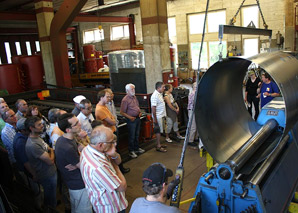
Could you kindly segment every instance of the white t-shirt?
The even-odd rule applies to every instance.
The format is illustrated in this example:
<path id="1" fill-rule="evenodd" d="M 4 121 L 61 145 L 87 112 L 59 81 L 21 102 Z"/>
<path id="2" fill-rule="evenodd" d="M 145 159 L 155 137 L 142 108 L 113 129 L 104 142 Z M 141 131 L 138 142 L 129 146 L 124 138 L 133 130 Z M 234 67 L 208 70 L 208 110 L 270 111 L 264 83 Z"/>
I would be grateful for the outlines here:
<path id="1" fill-rule="evenodd" d="M 166 116 L 166 112 L 165 103 L 163 96 L 163 95 L 156 90 L 155 90 L 151 97 L 151 107 L 154 106 L 156 106 L 156 116 L 157 118 L 164 117 Z"/>

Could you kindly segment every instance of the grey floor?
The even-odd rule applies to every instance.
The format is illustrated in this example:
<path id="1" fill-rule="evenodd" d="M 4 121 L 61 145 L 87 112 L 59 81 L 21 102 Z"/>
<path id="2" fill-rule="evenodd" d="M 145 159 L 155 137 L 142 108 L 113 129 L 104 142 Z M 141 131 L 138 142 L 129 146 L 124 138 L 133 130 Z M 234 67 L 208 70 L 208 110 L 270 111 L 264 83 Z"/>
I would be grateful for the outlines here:
<path id="1" fill-rule="evenodd" d="M 158 162 L 163 163 L 166 167 L 171 169 L 175 174 L 176 167 L 178 166 L 182 149 L 183 141 L 179 143 L 175 142 L 166 144 L 168 152 L 166 153 L 157 152 L 154 148 L 149 150 L 135 159 L 133 159 L 125 163 L 125 166 L 130 168 L 132 171 L 124 175 L 126 177 L 128 188 L 127 186 L 126 197 L 129 203 L 129 208 L 128 206 L 127 212 L 129 212 L 131 205 L 136 198 L 145 196 L 145 194 L 142 190 L 142 175 L 145 169 L 153 163 Z M 185 174 L 183 184 L 183 190 L 181 198 L 181 201 L 192 198 L 194 194 L 198 181 L 201 175 L 207 171 L 205 158 L 201 158 L 197 148 L 191 147 L 188 146 L 186 152 L 184 163 Z M 185 204 L 180 206 L 181 212 L 187 212 L 190 204 Z"/>

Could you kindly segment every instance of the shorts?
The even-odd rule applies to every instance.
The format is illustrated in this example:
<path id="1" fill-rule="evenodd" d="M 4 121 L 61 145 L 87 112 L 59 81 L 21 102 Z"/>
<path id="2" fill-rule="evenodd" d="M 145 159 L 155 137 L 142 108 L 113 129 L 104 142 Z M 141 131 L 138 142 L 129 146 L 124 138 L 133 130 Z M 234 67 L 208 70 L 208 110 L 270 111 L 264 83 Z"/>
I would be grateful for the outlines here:
<path id="1" fill-rule="evenodd" d="M 154 133 L 163 133 L 163 131 L 165 124 L 164 126 L 165 120 L 165 118 L 163 117 L 157 117 L 157 123 L 158 124 L 154 123 Z"/>

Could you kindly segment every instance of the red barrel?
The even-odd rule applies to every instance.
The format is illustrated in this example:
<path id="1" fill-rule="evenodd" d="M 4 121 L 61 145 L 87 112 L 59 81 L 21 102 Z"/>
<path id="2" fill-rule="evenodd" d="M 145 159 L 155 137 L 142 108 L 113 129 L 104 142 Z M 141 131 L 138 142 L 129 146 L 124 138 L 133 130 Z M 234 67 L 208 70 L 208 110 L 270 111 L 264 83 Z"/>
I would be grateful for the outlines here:
<path id="1" fill-rule="evenodd" d="M 34 55 L 30 56 L 24 56 L 20 58 L 20 61 L 22 65 L 25 75 L 27 79 L 28 89 L 31 90 L 39 89 L 43 88 L 43 84 L 44 70 L 43 66 L 42 57 L 38 55 Z"/>
<path id="2" fill-rule="evenodd" d="M 104 63 L 103 58 L 102 51 L 95 51 L 96 55 L 97 67 L 97 69 L 104 68 Z"/>
<path id="3" fill-rule="evenodd" d="M 103 62 L 104 60 L 105 65 L 109 66 L 108 59 L 108 55 L 104 55 L 103 58 Z"/>
<path id="4" fill-rule="evenodd" d="M 98 69 L 97 68 L 96 54 L 95 49 L 95 45 L 84 45 L 83 47 L 84 57 L 85 63 L 84 61 L 85 67 L 85 71 L 86 73 L 90 73 L 97 72 Z"/>
<path id="5" fill-rule="evenodd" d="M 95 51 L 95 45 L 84 45 L 83 48 L 84 56 L 84 60 L 86 61 L 90 59 L 94 59 L 96 58 Z"/>
<path id="6" fill-rule="evenodd" d="M 20 75 L 20 65 L 12 64 L 3 64 L 5 65 L 0 65 L 0 89 L 5 89 L 11 94 L 23 92 L 23 89 L 21 84 Z"/>
<path id="7" fill-rule="evenodd" d="M 97 61 L 94 59 L 90 59 L 84 62 L 85 66 L 85 72 L 88 73 L 93 73 L 98 72 L 97 65 Z"/>
<path id="8" fill-rule="evenodd" d="M 12 56 L 11 59 L 13 64 L 21 64 L 20 59 L 22 57 L 24 57 L 24 55 L 15 55 L 17 56 Z"/>
<path id="9" fill-rule="evenodd" d="M 21 83 L 23 90 L 23 91 L 27 91 L 29 89 L 28 87 L 27 80 L 27 76 L 26 76 L 20 60 L 20 58 L 24 57 L 26 55 L 15 55 L 17 56 L 12 56 L 11 59 L 13 64 L 18 64 L 20 69 L 19 75 L 20 74 Z"/>

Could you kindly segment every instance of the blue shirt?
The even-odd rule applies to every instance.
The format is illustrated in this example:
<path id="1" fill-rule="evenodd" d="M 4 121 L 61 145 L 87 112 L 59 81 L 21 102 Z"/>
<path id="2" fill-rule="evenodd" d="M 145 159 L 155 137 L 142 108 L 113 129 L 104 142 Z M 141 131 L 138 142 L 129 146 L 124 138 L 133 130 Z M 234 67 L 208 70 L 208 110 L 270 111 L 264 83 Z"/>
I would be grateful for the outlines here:
<path id="1" fill-rule="evenodd" d="M 264 96 L 264 93 L 267 92 L 271 94 L 272 93 L 279 93 L 279 90 L 277 85 L 272 80 L 271 82 L 267 84 L 265 83 L 262 84 L 261 91 L 260 90 L 261 98 L 261 108 L 272 100 L 275 97 L 268 96 Z"/>
<path id="2" fill-rule="evenodd" d="M 130 213 L 140 213 L 138 212 L 145 213 L 161 212 L 164 213 L 178 213 L 181 211 L 177 208 L 172 206 L 169 206 L 165 204 L 158 201 L 149 201 L 145 199 L 147 198 L 142 197 L 141 198 L 137 198 L 133 203 L 130 210 Z"/>
<path id="3" fill-rule="evenodd" d="M 14 138 L 13 142 L 13 146 L 14 154 L 16 161 L 18 169 L 18 170 L 23 172 L 25 171 L 24 164 L 24 163 L 28 162 L 28 160 L 25 149 L 27 138 L 28 140 L 28 136 L 26 136 L 18 132 L 17 132 Z"/>
<path id="4" fill-rule="evenodd" d="M 13 151 L 13 140 L 16 133 L 15 127 L 11 125 L 7 123 L 6 123 L 4 128 L 3 129 L 1 133 L 1 137 L 2 141 L 5 146 L 8 153 L 9 160 L 11 164 L 16 162 Z"/>

